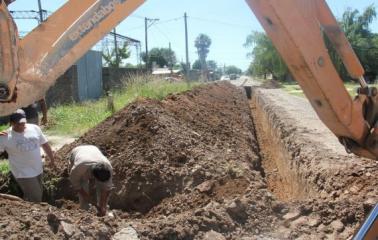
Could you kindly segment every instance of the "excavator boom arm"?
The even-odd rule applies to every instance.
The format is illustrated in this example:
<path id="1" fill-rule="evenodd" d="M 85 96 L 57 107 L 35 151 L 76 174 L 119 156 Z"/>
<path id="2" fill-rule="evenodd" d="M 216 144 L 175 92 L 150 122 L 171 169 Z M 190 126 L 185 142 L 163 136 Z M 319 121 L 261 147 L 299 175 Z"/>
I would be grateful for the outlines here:
<path id="1" fill-rule="evenodd" d="M 4 2 L 1 3 L 0 22 L 2 33 L 0 37 L 1 47 L 2 51 L 7 51 L 7 54 L 2 54 L 0 58 L 1 63 L 5 68 L 1 74 L 0 83 L 0 100 L 2 101 L 0 111 L 0 115 L 5 115 L 10 113 L 19 107 L 28 105 L 44 96 L 49 87 L 54 84 L 55 80 L 61 75 L 93 46 L 125 18 L 142 4 L 145 0 L 70 0 L 47 19 L 21 40 L 14 41 L 17 32 L 16 27 L 11 18 Z M 11 33 L 4 36 L 4 29 Z M 10 65 L 10 59 L 14 59 Z M 12 58 L 5 56 L 13 56 Z"/>
<path id="2" fill-rule="evenodd" d="M 366 103 L 371 102 L 368 95 L 361 94 L 352 100 L 333 64 L 324 41 L 324 32 L 334 45 L 352 78 L 361 79 L 361 86 L 366 88 L 366 83 L 362 81 L 364 70 L 345 36 L 324 0 L 246 0 L 248 4 L 260 22 L 279 53 L 286 63 L 291 73 L 298 83 L 319 117 L 328 128 L 341 140 L 350 143 L 346 147 L 360 155 L 375 159 L 377 155 L 376 146 L 366 146 L 375 117 L 370 122 L 366 121 Z"/>

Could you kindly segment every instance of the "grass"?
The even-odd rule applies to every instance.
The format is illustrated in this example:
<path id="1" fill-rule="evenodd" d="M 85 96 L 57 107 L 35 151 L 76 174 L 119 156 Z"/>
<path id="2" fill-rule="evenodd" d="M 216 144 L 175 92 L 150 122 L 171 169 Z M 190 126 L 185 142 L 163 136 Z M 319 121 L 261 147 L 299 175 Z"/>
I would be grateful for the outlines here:
<path id="1" fill-rule="evenodd" d="M 0 132 L 5 130 L 9 128 L 9 127 L 8 123 L 7 125 L 0 125 Z"/>
<path id="2" fill-rule="evenodd" d="M 9 173 L 10 169 L 9 170 L 9 165 L 8 161 L 0 158 L 0 175 L 5 175 Z M 9 128 L 9 125 L 0 125 L 0 132 L 5 130 Z"/>
<path id="3" fill-rule="evenodd" d="M 283 89 L 287 92 L 292 95 L 303 97 L 305 97 L 303 92 L 299 85 L 294 83 L 283 83 L 282 86 Z M 354 97 L 356 95 L 357 89 L 357 88 L 361 86 L 357 83 L 344 83 L 344 85 L 351 97 Z M 377 85 L 370 85 L 373 86 L 377 87 Z"/>
<path id="4" fill-rule="evenodd" d="M 10 170 L 8 161 L 4 160 L 0 160 L 0 175 L 6 175 L 8 174 Z"/>
<path id="5" fill-rule="evenodd" d="M 103 120 L 112 115 L 112 113 L 107 106 L 107 97 L 103 97 L 97 101 L 84 102 L 79 104 L 75 103 L 49 108 L 49 116 L 50 120 L 48 127 L 44 130 L 50 135 L 67 135 L 76 137 L 80 136 L 90 129 L 94 127 Z M 158 79 L 149 75 L 145 76 L 135 76 L 123 84 L 125 86 L 119 90 L 112 92 L 114 103 L 115 111 L 119 110 L 140 97 L 146 98 L 157 99 L 161 100 L 169 94 L 182 92 L 191 89 L 200 83 L 192 83 L 180 82 L 172 83 L 162 79 Z"/>
<path id="6" fill-rule="evenodd" d="M 298 84 L 290 83 L 283 83 L 282 86 L 283 89 L 287 92 L 292 95 L 303 97 L 304 97 L 303 91 L 302 90 Z"/>

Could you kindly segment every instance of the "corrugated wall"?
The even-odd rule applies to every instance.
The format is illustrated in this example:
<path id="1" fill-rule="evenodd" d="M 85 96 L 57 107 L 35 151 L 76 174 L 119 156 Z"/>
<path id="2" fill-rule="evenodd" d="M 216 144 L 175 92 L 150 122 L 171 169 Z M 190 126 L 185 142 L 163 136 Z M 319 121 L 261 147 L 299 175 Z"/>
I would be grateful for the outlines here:
<path id="1" fill-rule="evenodd" d="M 102 57 L 101 52 L 94 51 L 90 51 L 76 63 L 78 76 L 77 81 L 78 93 L 77 91 L 79 101 L 83 101 L 93 99 L 97 99 L 101 96 L 103 92 L 102 81 Z"/>

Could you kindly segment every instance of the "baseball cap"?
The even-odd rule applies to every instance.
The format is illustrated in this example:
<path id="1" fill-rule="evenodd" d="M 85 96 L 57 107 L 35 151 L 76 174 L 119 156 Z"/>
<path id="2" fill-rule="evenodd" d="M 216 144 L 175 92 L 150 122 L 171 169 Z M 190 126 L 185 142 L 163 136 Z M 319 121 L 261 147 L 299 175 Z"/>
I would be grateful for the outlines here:
<path id="1" fill-rule="evenodd" d="M 5 0 L 4 3 L 5 1 L 6 5 L 8 5 L 16 0 Z"/>
<path id="2" fill-rule="evenodd" d="M 24 123 L 28 122 L 26 120 L 26 116 L 25 112 L 21 109 L 17 109 L 15 112 L 10 115 L 10 122 L 20 123 Z"/>

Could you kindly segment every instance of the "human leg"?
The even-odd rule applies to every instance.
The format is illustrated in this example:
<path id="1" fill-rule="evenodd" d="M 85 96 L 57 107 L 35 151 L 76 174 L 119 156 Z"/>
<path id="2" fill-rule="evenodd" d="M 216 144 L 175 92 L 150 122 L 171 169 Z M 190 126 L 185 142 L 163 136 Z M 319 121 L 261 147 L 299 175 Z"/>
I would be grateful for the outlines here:
<path id="1" fill-rule="evenodd" d="M 77 194 L 79 195 L 79 198 L 80 208 L 85 210 L 89 210 L 90 206 L 89 203 L 90 199 L 84 198 L 81 194 Z M 89 193 L 89 185 L 88 181 L 82 181 L 81 184 L 82 189 L 87 193 Z"/>
<path id="2" fill-rule="evenodd" d="M 31 178 L 16 178 L 16 180 L 18 184 L 21 188 L 23 192 L 23 199 L 27 201 L 34 202 L 41 202 L 42 200 L 43 191 L 42 180 L 42 174 L 39 175 Z"/>

